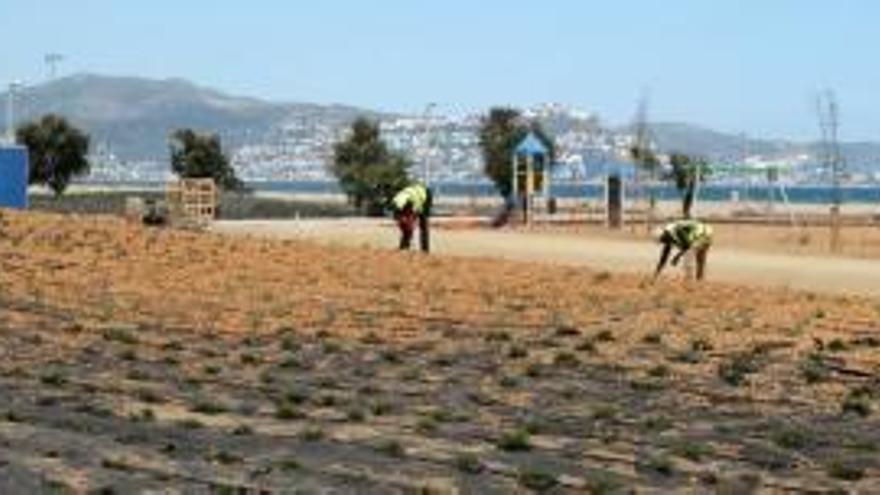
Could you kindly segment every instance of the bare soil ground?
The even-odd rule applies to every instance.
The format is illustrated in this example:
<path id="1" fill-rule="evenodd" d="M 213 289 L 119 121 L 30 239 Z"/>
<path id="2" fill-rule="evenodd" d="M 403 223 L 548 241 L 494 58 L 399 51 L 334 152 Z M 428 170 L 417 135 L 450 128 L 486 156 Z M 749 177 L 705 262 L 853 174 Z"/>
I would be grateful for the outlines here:
<path id="1" fill-rule="evenodd" d="M 880 425 L 876 411 L 880 397 L 880 307 L 876 300 L 712 283 L 697 288 L 668 280 L 651 286 L 640 277 L 541 263 L 400 254 L 392 251 L 145 229 L 108 218 L 3 213 L 0 229 L 0 445 L 0 493 L 177 491 L 188 493 L 626 493 L 875 492 L 880 489 Z"/>
<path id="2" fill-rule="evenodd" d="M 570 228 L 556 227 L 539 227 L 528 230 L 479 228 L 475 221 L 456 220 L 452 222 L 436 221 L 432 238 L 432 249 L 436 254 L 475 257 L 499 257 L 507 259 L 589 267 L 599 270 L 641 274 L 647 278 L 654 269 L 660 249 L 647 235 L 643 226 L 637 231 L 610 232 L 606 229 L 585 227 Z M 718 225 L 709 263 L 709 277 L 714 280 L 768 287 L 800 289 L 835 294 L 853 294 L 880 297 L 880 263 L 869 258 L 813 254 L 786 247 L 785 235 L 793 235 L 780 227 Z M 286 239 L 297 238 L 314 240 L 331 245 L 368 246 L 387 249 L 395 247 L 398 233 L 391 222 L 365 219 L 339 220 L 218 222 L 215 228 L 218 233 Z M 682 271 L 669 269 L 667 277 L 679 277 Z"/>

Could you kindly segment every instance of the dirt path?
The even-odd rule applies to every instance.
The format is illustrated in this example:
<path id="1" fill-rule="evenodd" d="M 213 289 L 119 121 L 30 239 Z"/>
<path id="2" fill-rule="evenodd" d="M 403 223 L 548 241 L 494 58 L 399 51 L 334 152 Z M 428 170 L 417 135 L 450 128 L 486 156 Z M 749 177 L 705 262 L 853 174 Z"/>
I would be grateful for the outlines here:
<path id="1" fill-rule="evenodd" d="M 479 230 L 453 230 L 435 229 L 432 240 L 434 253 L 461 256 L 489 256 L 509 259 L 589 266 L 601 270 L 650 274 L 659 252 L 653 243 L 559 234 Z M 767 286 L 784 287 L 839 294 L 854 294 L 880 297 L 880 263 L 871 260 L 806 256 L 789 256 L 718 247 L 710 255 L 709 278 L 716 280 Z M 304 238 L 341 245 L 381 247 L 394 247 L 397 233 L 388 222 L 352 219 L 348 220 L 267 221 L 217 222 L 215 231 L 226 234 L 264 236 L 282 238 Z"/>

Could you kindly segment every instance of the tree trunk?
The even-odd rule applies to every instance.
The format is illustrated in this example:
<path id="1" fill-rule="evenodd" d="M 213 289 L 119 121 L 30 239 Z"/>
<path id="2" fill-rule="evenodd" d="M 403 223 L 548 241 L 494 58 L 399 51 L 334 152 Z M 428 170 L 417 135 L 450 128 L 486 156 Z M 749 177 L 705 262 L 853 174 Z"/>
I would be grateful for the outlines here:
<path id="1" fill-rule="evenodd" d="M 696 181 L 694 177 L 691 177 L 688 181 L 687 185 L 684 192 L 682 205 L 683 209 L 683 217 L 686 219 L 691 219 L 691 212 L 695 194 L 696 185 Z"/>

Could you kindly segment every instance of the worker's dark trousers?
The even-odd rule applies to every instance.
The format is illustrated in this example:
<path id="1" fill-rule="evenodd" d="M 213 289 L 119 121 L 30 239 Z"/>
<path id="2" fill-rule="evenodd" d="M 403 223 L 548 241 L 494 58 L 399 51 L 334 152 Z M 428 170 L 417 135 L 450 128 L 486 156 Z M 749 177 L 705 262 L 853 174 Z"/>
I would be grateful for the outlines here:
<path id="1" fill-rule="evenodd" d="M 428 216 L 427 210 L 425 213 L 418 215 L 418 226 L 420 238 L 420 246 L 422 251 L 426 253 L 430 252 L 429 214 Z M 410 248 L 414 229 L 401 226 L 400 250 L 407 250 Z"/>

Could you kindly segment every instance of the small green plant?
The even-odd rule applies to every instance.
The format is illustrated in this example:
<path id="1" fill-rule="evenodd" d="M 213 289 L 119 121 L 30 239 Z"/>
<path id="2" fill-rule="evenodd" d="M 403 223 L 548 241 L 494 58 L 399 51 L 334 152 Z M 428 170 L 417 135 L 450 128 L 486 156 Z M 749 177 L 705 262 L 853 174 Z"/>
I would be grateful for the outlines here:
<path id="1" fill-rule="evenodd" d="M 282 398 L 283 402 L 298 405 L 304 404 L 309 398 L 307 391 L 302 389 L 293 389 L 286 392 Z"/>
<path id="2" fill-rule="evenodd" d="M 669 376 L 671 372 L 670 368 L 666 365 L 660 364 L 650 368 L 647 372 L 649 376 L 656 378 L 664 378 Z"/>
<path id="3" fill-rule="evenodd" d="M 500 331 L 491 331 L 486 333 L 484 339 L 487 342 L 510 342 L 512 339 L 510 332 L 498 330 Z"/>
<path id="4" fill-rule="evenodd" d="M 375 447 L 377 451 L 389 456 L 400 459 L 406 457 L 406 451 L 402 444 L 396 440 L 391 439 L 389 440 L 384 440 L 379 442 Z"/>
<path id="5" fill-rule="evenodd" d="M 543 368 L 541 364 L 537 362 L 532 362 L 527 365 L 525 371 L 526 376 L 530 378 L 536 379 L 541 377 L 543 373 Z"/>
<path id="6" fill-rule="evenodd" d="M 133 349 L 129 348 L 121 351 L 119 355 L 119 359 L 130 362 L 138 360 L 137 352 Z"/>
<path id="7" fill-rule="evenodd" d="M 290 336 L 287 336 L 281 339 L 280 346 L 281 350 L 287 352 L 295 352 L 300 350 L 301 346 L 297 340 Z"/>
<path id="8" fill-rule="evenodd" d="M 578 357 L 574 353 L 566 351 L 559 351 L 554 358 L 554 364 L 558 367 L 575 368 L 580 365 L 580 361 Z"/>
<path id="9" fill-rule="evenodd" d="M 829 476 L 833 478 L 848 481 L 858 481 L 864 478 L 865 473 L 865 469 L 854 462 L 847 460 L 840 459 L 831 461 L 828 465 L 826 469 Z"/>
<path id="10" fill-rule="evenodd" d="M 696 338 L 691 341 L 690 346 L 692 351 L 699 352 L 710 352 L 714 349 L 714 345 L 708 339 L 704 338 Z"/>
<path id="11" fill-rule="evenodd" d="M 581 331 L 577 327 L 570 325 L 561 325 L 556 328 L 555 334 L 557 337 L 564 338 L 577 337 L 581 335 Z"/>
<path id="12" fill-rule="evenodd" d="M 105 340 L 130 345 L 138 344 L 139 340 L 132 329 L 116 326 L 118 327 L 111 327 L 104 329 L 102 335 Z"/>
<path id="13" fill-rule="evenodd" d="M 217 463 L 222 465 L 226 465 L 239 464 L 243 461 L 242 457 L 224 450 L 221 450 L 216 452 L 210 456 L 209 460 Z"/>
<path id="14" fill-rule="evenodd" d="M 671 359 L 672 361 L 685 364 L 700 364 L 703 360 L 703 354 L 699 351 L 695 351 L 691 349 L 687 349 L 679 352 L 672 356 Z"/>
<path id="15" fill-rule="evenodd" d="M 299 461 L 295 458 L 291 457 L 287 457 L 277 462 L 278 467 L 283 471 L 295 471 L 300 469 L 301 465 Z"/>
<path id="16" fill-rule="evenodd" d="M 771 434 L 772 441 L 780 447 L 791 450 L 800 450 L 805 448 L 809 443 L 809 436 L 807 432 L 800 428 L 781 426 Z"/>
<path id="17" fill-rule="evenodd" d="M 435 421 L 441 423 L 449 423 L 464 422 L 469 419 L 466 413 L 462 412 L 457 412 L 450 409 L 439 408 L 431 411 L 429 417 Z"/>
<path id="18" fill-rule="evenodd" d="M 370 331 L 360 339 L 360 342 L 366 345 L 382 345 L 385 341 L 381 337 L 374 332 Z"/>
<path id="19" fill-rule="evenodd" d="M 249 436 L 254 434 L 254 430 L 251 426 L 244 424 L 235 427 L 232 431 L 232 435 L 237 436 Z"/>
<path id="20" fill-rule="evenodd" d="M 619 410 L 615 405 L 611 404 L 604 404 L 606 405 L 601 405 L 595 408 L 592 414 L 592 419 L 602 421 L 612 420 L 616 418 L 619 412 Z"/>
<path id="21" fill-rule="evenodd" d="M 227 412 L 227 408 L 220 403 L 209 400 L 200 400 L 191 406 L 190 410 L 197 413 L 208 415 L 215 415 Z"/>
<path id="22" fill-rule="evenodd" d="M 520 345 L 512 345 L 508 350 L 507 356 L 511 359 L 523 359 L 529 356 L 528 350 L 524 346 Z"/>
<path id="23" fill-rule="evenodd" d="M 169 340 L 162 344 L 161 349 L 164 351 L 172 351 L 177 352 L 182 351 L 186 348 L 183 343 L 177 340 Z"/>
<path id="24" fill-rule="evenodd" d="M 40 376 L 40 382 L 46 385 L 54 387 L 60 387 L 64 385 L 68 382 L 66 375 L 59 371 L 54 371 L 46 373 Z"/>
<path id="25" fill-rule="evenodd" d="M 297 356 L 293 355 L 286 355 L 279 361 L 278 366 L 281 369 L 301 369 L 304 367 L 302 362 Z"/>
<path id="26" fill-rule="evenodd" d="M 240 356 L 240 362 L 244 365 L 249 366 L 253 366 L 258 365 L 262 363 L 262 358 L 259 354 L 253 353 L 242 353 Z"/>
<path id="27" fill-rule="evenodd" d="M 848 346 L 843 340 L 839 338 L 835 338 L 830 342 L 828 343 L 827 348 L 830 352 L 838 353 L 848 351 Z"/>
<path id="28" fill-rule="evenodd" d="M 478 456 L 472 453 L 460 453 L 455 456 L 455 464 L 457 469 L 462 472 L 470 474 L 477 474 L 483 471 L 484 467 Z"/>
<path id="29" fill-rule="evenodd" d="M 198 420 L 194 418 L 188 418 L 178 422 L 178 426 L 185 429 L 190 430 L 198 430 L 205 427 L 205 424 Z"/>
<path id="30" fill-rule="evenodd" d="M 539 470 L 532 469 L 528 469 L 521 472 L 518 477 L 519 483 L 524 487 L 537 492 L 546 492 L 551 490 L 557 486 L 558 482 L 557 477 L 551 473 Z"/>
<path id="31" fill-rule="evenodd" d="M 366 413 L 362 409 L 358 408 L 350 408 L 346 414 L 347 421 L 359 423 L 365 421 L 366 417 Z"/>
<path id="32" fill-rule="evenodd" d="M 718 375 L 723 381 L 732 386 L 738 386 L 744 383 L 747 379 L 747 375 L 755 373 L 759 371 L 761 367 L 760 359 L 763 353 L 751 352 L 742 352 L 734 355 L 729 359 L 719 364 L 718 369 Z"/>
<path id="33" fill-rule="evenodd" d="M 431 434 L 437 431 L 438 427 L 438 423 L 433 418 L 429 417 L 423 417 L 418 420 L 416 424 L 416 428 L 420 433 L 425 434 Z"/>
<path id="34" fill-rule="evenodd" d="M 826 381 L 831 376 L 831 371 L 822 355 L 817 353 L 812 353 L 800 364 L 800 370 L 805 380 L 809 384 L 814 384 Z"/>
<path id="35" fill-rule="evenodd" d="M 669 457 L 665 455 L 655 455 L 649 457 L 646 462 L 645 467 L 651 471 L 664 476 L 671 476 L 675 471 L 673 460 Z"/>
<path id="36" fill-rule="evenodd" d="M 583 352 L 593 354 L 597 352 L 597 347 L 595 342 L 593 339 L 587 338 L 578 343 L 574 350 L 579 352 Z"/>
<path id="37" fill-rule="evenodd" d="M 307 417 L 305 413 L 298 409 L 288 405 L 284 404 L 277 407 L 275 413 L 276 419 L 288 421 L 293 420 L 301 420 Z"/>
<path id="38" fill-rule="evenodd" d="M 863 389 L 852 389 L 844 399 L 841 406 L 843 414 L 855 414 L 862 417 L 867 417 L 871 415 L 873 409 L 869 392 Z"/>
<path id="39" fill-rule="evenodd" d="M 711 445 L 705 443 L 685 440 L 675 445 L 673 450 L 676 455 L 694 462 L 700 462 L 705 458 L 713 454 L 714 450 Z"/>
<path id="40" fill-rule="evenodd" d="M 520 381 L 517 377 L 509 375 L 503 375 L 499 380 L 499 385 L 503 388 L 512 389 L 517 387 L 520 385 Z"/>
<path id="41" fill-rule="evenodd" d="M 526 451 L 531 450 L 530 435 L 525 429 L 519 429 L 514 431 L 503 434 L 497 443 L 498 448 L 507 451 Z"/>
<path id="42" fill-rule="evenodd" d="M 375 416 L 383 416 L 388 414 L 392 411 L 392 407 L 390 403 L 381 400 L 377 400 L 372 403 L 370 407 L 371 413 Z"/>
<path id="43" fill-rule="evenodd" d="M 133 468 L 127 460 L 120 458 L 113 458 L 109 457 L 107 458 L 103 458 L 101 462 L 101 466 L 106 469 L 114 470 L 119 471 L 131 471 Z"/>
<path id="44" fill-rule="evenodd" d="M 653 415 L 645 418 L 641 423 L 642 428 L 649 431 L 662 432 L 671 429 L 673 425 L 673 423 L 668 417 L 660 415 Z"/>
<path id="45" fill-rule="evenodd" d="M 310 442 L 316 442 L 321 440 L 325 437 L 325 433 L 323 429 L 319 426 L 312 425 L 308 427 L 301 432 L 300 437 L 303 441 Z"/>

